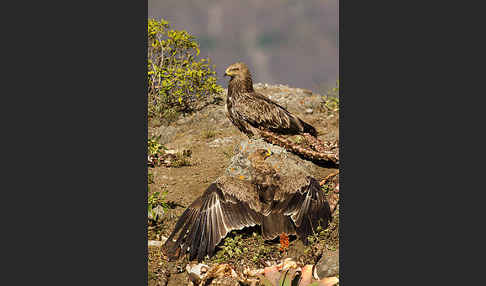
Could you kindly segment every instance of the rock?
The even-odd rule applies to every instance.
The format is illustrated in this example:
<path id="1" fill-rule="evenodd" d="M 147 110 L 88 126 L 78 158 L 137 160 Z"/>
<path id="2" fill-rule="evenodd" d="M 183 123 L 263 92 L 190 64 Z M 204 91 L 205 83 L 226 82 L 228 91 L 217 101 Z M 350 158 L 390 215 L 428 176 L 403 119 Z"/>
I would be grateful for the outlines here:
<path id="1" fill-rule="evenodd" d="M 312 91 L 307 89 L 304 89 L 302 90 L 305 95 L 311 95 L 314 93 Z"/>
<path id="2" fill-rule="evenodd" d="M 187 115 L 189 116 L 184 116 L 179 119 L 174 123 L 179 126 L 184 125 L 188 125 L 192 123 L 193 121 L 194 116 L 192 115 Z"/>
<path id="3" fill-rule="evenodd" d="M 160 206 L 156 206 L 158 207 L 153 208 L 151 212 L 149 210 L 148 215 L 148 219 L 158 221 L 156 220 L 160 220 L 163 217 L 164 213 L 163 207 L 159 205 Z"/>
<path id="4" fill-rule="evenodd" d="M 233 137 L 223 137 L 225 138 L 220 138 L 216 139 L 209 143 L 208 144 L 209 147 L 214 148 L 231 143 L 233 141 Z"/>
<path id="5" fill-rule="evenodd" d="M 198 264 L 187 264 L 186 269 L 187 273 L 189 274 L 189 278 L 194 284 L 198 285 L 204 277 L 204 276 L 207 272 L 209 270 L 209 266 L 205 264 L 200 263 Z"/>
<path id="6" fill-rule="evenodd" d="M 309 176 L 317 177 L 319 173 L 319 167 L 307 160 L 302 159 L 296 155 L 287 151 L 283 148 L 266 142 L 261 139 L 256 140 L 250 139 L 241 141 L 236 153 L 232 158 L 229 165 L 225 171 L 225 175 L 246 180 L 252 180 L 253 168 L 249 158 L 253 154 L 259 149 L 264 149 L 270 151 L 271 155 L 265 161 L 275 168 L 279 175 L 283 177 L 292 176 Z"/>
<path id="7" fill-rule="evenodd" d="M 211 111 L 208 116 L 209 116 L 210 119 L 216 123 L 218 123 L 222 121 L 226 118 L 226 108 L 222 109 L 223 108 L 219 108 L 217 109 L 211 110 Z"/>
<path id="8" fill-rule="evenodd" d="M 322 279 L 326 277 L 330 277 L 335 276 L 339 274 L 339 252 L 335 252 L 330 255 L 324 255 L 318 262 L 315 266 L 314 272 L 313 275 L 315 279 Z"/>
<path id="9" fill-rule="evenodd" d="M 175 138 L 177 131 L 177 130 L 175 127 L 171 126 L 160 126 L 155 132 L 154 136 L 160 136 L 158 143 L 165 145 L 170 142 Z"/>
<path id="10" fill-rule="evenodd" d="M 162 245 L 166 242 L 167 238 L 163 236 L 162 236 L 160 241 L 156 240 L 149 240 L 148 242 L 148 246 L 151 247 L 162 247 Z"/>

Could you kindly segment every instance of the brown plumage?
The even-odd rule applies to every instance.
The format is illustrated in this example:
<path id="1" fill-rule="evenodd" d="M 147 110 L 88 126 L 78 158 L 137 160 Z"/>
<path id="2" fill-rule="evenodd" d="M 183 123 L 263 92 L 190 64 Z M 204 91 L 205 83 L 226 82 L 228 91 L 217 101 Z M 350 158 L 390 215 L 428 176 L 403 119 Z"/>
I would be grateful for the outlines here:
<path id="1" fill-rule="evenodd" d="M 317 180 L 309 176 L 295 176 L 281 177 L 269 164 L 265 163 L 266 150 L 260 149 L 249 157 L 252 165 L 252 181 L 247 181 L 226 175 L 219 178 L 207 188 L 203 195 L 195 200 L 183 213 L 176 224 L 164 247 L 171 260 L 189 251 L 189 260 L 197 258 L 200 262 L 206 255 L 213 256 L 216 247 L 225 236 L 231 231 L 257 225 L 261 226 L 262 236 L 265 240 L 277 238 L 281 233 L 298 235 L 306 244 L 308 235 L 312 234 L 318 225 L 326 227 L 330 218 L 330 208 Z"/>
<path id="2" fill-rule="evenodd" d="M 239 130 L 248 135 L 248 137 L 258 136 L 262 137 L 265 141 L 281 146 L 290 151 L 311 159 L 320 160 L 331 161 L 337 164 L 339 160 L 338 155 L 335 151 L 325 150 L 321 147 L 322 142 L 317 137 L 317 132 L 315 128 L 302 120 L 277 103 L 254 90 L 250 72 L 245 63 L 238 62 L 229 66 L 225 71 L 225 75 L 231 77 L 228 86 L 228 94 L 226 103 L 227 109 L 227 115 L 230 120 Z M 280 135 L 296 135 L 300 134 L 307 138 L 315 150 L 307 149 L 295 144 Z"/>
<path id="3" fill-rule="evenodd" d="M 227 108 L 229 118 L 236 127 L 249 136 L 257 135 L 258 131 L 256 129 L 262 129 L 275 132 L 281 134 L 299 134 L 308 133 L 315 137 L 317 133 L 316 129 L 288 111 L 285 108 L 261 94 L 254 91 L 250 72 L 245 63 L 238 62 L 228 67 L 224 74 L 231 77 L 228 85 Z"/>

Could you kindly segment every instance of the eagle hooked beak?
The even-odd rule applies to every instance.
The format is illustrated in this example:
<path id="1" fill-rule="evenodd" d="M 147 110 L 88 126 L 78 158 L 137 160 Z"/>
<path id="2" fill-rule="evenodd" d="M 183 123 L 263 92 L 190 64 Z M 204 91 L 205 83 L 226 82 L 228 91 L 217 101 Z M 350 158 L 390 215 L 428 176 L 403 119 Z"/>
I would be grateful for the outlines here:
<path id="1" fill-rule="evenodd" d="M 230 67 L 228 67 L 225 71 L 224 75 L 227 76 L 231 76 L 229 77 L 233 76 L 230 72 Z"/>
<path id="2" fill-rule="evenodd" d="M 267 153 L 265 153 L 265 159 L 269 157 L 273 154 L 271 150 L 269 149 L 267 149 Z"/>

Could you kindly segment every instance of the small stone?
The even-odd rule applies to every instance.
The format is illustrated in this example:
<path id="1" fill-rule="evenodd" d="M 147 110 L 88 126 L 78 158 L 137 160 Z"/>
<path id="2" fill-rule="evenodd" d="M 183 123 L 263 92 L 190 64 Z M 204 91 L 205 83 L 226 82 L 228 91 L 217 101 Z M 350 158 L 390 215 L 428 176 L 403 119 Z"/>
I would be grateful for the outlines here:
<path id="1" fill-rule="evenodd" d="M 186 270 L 189 275 L 190 280 L 197 284 L 204 278 L 204 273 L 206 273 L 209 268 L 209 266 L 205 264 L 200 263 L 198 264 L 187 264 L 186 269 Z"/>
<path id="2" fill-rule="evenodd" d="M 160 241 L 156 240 L 149 240 L 148 242 L 148 246 L 155 247 L 160 247 L 164 244 L 167 239 L 166 237 L 162 236 Z"/>
<path id="3" fill-rule="evenodd" d="M 339 274 L 339 253 L 337 252 L 335 253 L 331 253 L 333 254 L 327 256 L 323 256 L 315 266 L 314 272 L 313 274 L 314 278 L 318 279 L 322 279 L 326 277 L 330 277 L 335 276 Z"/>
<path id="4" fill-rule="evenodd" d="M 158 221 L 156 220 L 160 220 L 164 214 L 164 212 L 163 207 L 159 205 L 160 206 L 156 206 L 158 207 L 153 208 L 151 212 L 148 212 L 148 219 Z"/>
<path id="5" fill-rule="evenodd" d="M 177 130 L 175 127 L 171 126 L 160 126 L 156 131 L 156 136 L 160 136 L 159 140 L 158 141 L 160 144 L 165 145 L 170 142 L 175 138 L 177 131 Z"/>
<path id="6" fill-rule="evenodd" d="M 303 93 L 307 95 L 311 95 L 314 93 L 312 91 L 307 89 L 303 89 Z"/>
<path id="7" fill-rule="evenodd" d="M 230 143 L 234 140 L 233 139 L 232 137 L 227 137 L 223 138 L 220 138 L 216 139 L 209 143 L 208 144 L 209 147 L 214 148 L 229 144 Z"/>

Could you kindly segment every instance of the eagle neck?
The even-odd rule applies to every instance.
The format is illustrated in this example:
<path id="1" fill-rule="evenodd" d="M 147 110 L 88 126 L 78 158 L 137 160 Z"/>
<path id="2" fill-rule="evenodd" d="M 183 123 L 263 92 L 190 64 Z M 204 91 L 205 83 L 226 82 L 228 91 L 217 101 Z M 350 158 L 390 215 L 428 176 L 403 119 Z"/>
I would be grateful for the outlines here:
<path id="1" fill-rule="evenodd" d="M 250 76 L 247 77 L 243 79 L 237 78 L 236 77 L 231 79 L 228 86 L 228 90 L 231 95 L 235 92 L 254 92 L 252 80 Z"/>

